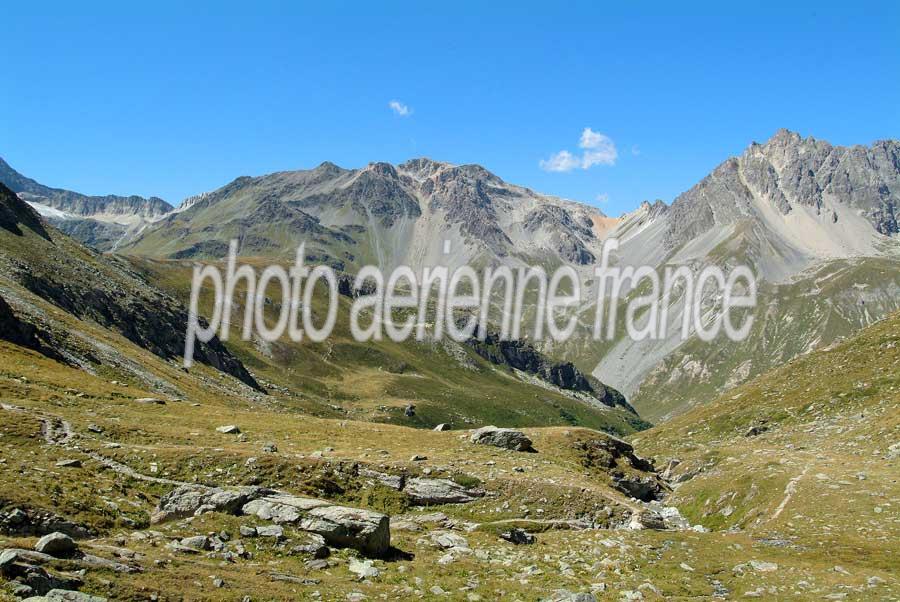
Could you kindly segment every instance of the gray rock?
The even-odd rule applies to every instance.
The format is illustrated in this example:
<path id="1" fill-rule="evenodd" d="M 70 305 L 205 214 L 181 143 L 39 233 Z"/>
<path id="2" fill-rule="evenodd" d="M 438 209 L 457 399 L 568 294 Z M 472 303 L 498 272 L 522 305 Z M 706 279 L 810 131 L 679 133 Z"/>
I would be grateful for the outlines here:
<path id="1" fill-rule="evenodd" d="M 314 533 L 307 533 L 305 536 L 305 542 L 291 548 L 291 553 L 310 556 L 315 559 L 322 559 L 330 556 L 330 550 L 326 544 L 324 537 Z"/>
<path id="2" fill-rule="evenodd" d="M 522 529 L 516 528 L 511 529 L 500 534 L 500 538 L 516 545 L 530 545 L 536 543 L 536 537 Z"/>
<path id="3" fill-rule="evenodd" d="M 266 525 L 256 527 L 256 535 L 259 537 L 265 537 L 274 538 L 279 540 L 284 538 L 284 528 L 278 525 Z"/>
<path id="4" fill-rule="evenodd" d="M 493 426 L 488 426 L 477 429 L 471 436 L 469 440 L 473 443 L 493 446 L 516 451 L 529 452 L 535 451 L 532 446 L 532 442 L 523 432 L 512 429 L 500 428 Z"/>
<path id="5" fill-rule="evenodd" d="M 267 443 L 267 444 L 263 446 L 263 452 L 268 453 L 277 453 L 278 449 L 276 444 L 274 443 Z"/>
<path id="6" fill-rule="evenodd" d="M 138 398 L 133 401 L 136 403 L 156 405 L 164 405 L 167 403 L 163 400 L 158 398 L 147 397 L 145 398 Z"/>
<path id="7" fill-rule="evenodd" d="M 359 560 L 355 558 L 351 558 L 349 563 L 348 570 L 358 576 L 360 580 L 379 577 L 380 571 L 373 565 L 373 560 Z"/>
<path id="8" fill-rule="evenodd" d="M 82 464 L 81 460 L 77 459 L 67 459 L 56 462 L 55 466 L 65 468 L 81 468 Z"/>
<path id="9" fill-rule="evenodd" d="M 299 524 L 300 528 L 320 535 L 331 545 L 353 548 L 371 556 L 382 556 L 390 549 L 390 525 L 388 516 L 373 511 L 337 506 L 320 506 L 310 510 L 306 518 L 302 519 Z"/>
<path id="10" fill-rule="evenodd" d="M 65 557 L 70 556 L 77 551 L 77 546 L 71 537 L 65 534 L 59 532 L 55 532 L 42 537 L 35 545 L 35 551 L 57 557 Z"/>
<path id="11" fill-rule="evenodd" d="M 553 592 L 550 597 L 543 599 L 546 602 L 596 602 L 596 598 L 593 594 L 584 592 L 576 593 L 562 589 L 560 589 Z"/>
<path id="12" fill-rule="evenodd" d="M 240 428 L 235 425 L 225 425 L 215 428 L 219 433 L 228 434 L 240 434 L 241 432 Z"/>
<path id="13" fill-rule="evenodd" d="M 474 501 L 484 495 L 482 491 L 468 489 L 448 479 L 411 478 L 407 480 L 403 490 L 409 497 L 412 503 L 418 505 L 432 505 L 452 503 L 466 503 Z"/>
<path id="14" fill-rule="evenodd" d="M 305 563 L 305 567 L 309 570 L 324 570 L 328 568 L 329 564 L 327 560 L 321 559 L 315 559 L 309 561 Z"/>
<path id="15" fill-rule="evenodd" d="M 264 520 L 268 520 L 278 523 L 296 523 L 309 511 L 315 508 L 330 505 L 330 503 L 320 500 L 284 494 L 275 494 L 252 500 L 243 506 L 241 510 L 243 514 L 255 516 Z"/>
<path id="16" fill-rule="evenodd" d="M 435 531 L 430 534 L 432 543 L 441 549 L 464 548 L 469 549 L 469 544 L 465 538 L 455 533 L 447 531 Z"/>
<path id="17" fill-rule="evenodd" d="M 440 432 L 447 431 L 451 430 L 451 428 L 448 424 L 444 423 L 440 423 L 432 430 Z"/>
<path id="18" fill-rule="evenodd" d="M 222 512 L 230 514 L 237 514 L 246 503 L 257 497 L 270 493 L 271 490 L 255 487 L 244 487 L 229 489 L 212 488 L 200 485 L 182 485 L 162 497 L 155 511 L 151 517 L 151 523 L 157 523 L 167 520 L 184 518 L 212 511 Z"/>
<path id="19" fill-rule="evenodd" d="M 358 474 L 362 477 L 375 479 L 383 485 L 399 491 L 404 487 L 405 478 L 401 475 L 394 475 L 383 473 L 368 469 L 360 469 Z"/>
<path id="20" fill-rule="evenodd" d="M 103 597 L 90 595 L 82 592 L 57 589 L 53 589 L 45 594 L 44 599 L 48 602 L 106 602 L 107 599 Z"/>
<path id="21" fill-rule="evenodd" d="M 196 550 L 208 550 L 212 548 L 211 540 L 206 536 L 200 535 L 198 536 L 194 536 L 181 539 L 180 543 L 182 546 Z"/>
<path id="22" fill-rule="evenodd" d="M 253 526 L 241 525 L 239 528 L 240 536 L 245 537 L 252 538 L 257 536 L 257 528 Z"/>

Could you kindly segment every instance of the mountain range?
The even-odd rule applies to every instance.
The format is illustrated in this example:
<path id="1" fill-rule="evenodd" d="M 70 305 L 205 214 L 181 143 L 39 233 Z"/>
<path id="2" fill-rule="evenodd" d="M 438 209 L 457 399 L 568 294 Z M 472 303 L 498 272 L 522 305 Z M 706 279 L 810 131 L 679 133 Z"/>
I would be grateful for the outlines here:
<path id="1" fill-rule="evenodd" d="M 307 258 L 350 272 L 371 263 L 388 270 L 404 264 L 416 269 L 438 263 L 448 265 L 573 266 L 585 284 L 582 326 L 570 342 L 538 345 L 550 356 L 573 361 L 580 369 L 623 392 L 643 416 L 662 420 L 795 356 L 828 345 L 900 307 L 900 240 L 897 235 L 900 209 L 900 142 L 889 140 L 866 146 L 841 147 L 781 129 L 768 142 L 751 144 L 742 155 L 728 159 L 669 205 L 656 200 L 619 217 L 607 217 L 597 208 L 507 183 L 479 165 L 453 165 L 423 158 L 399 164 L 373 163 L 361 169 L 344 169 L 326 161 L 314 169 L 240 177 L 218 189 L 191 197 L 172 210 L 162 200 L 136 197 L 90 197 L 42 186 L 3 166 L 0 179 L 60 229 L 97 248 L 134 256 L 171 260 L 218 260 L 225 256 L 229 239 L 239 239 L 242 257 L 290 260 L 298 244 L 306 242 Z M 666 266 L 749 265 L 758 276 L 759 300 L 750 337 L 738 346 L 724 340 L 706 344 L 693 336 L 683 341 L 678 333 L 684 299 L 676 295 L 670 303 L 670 329 L 661 340 L 632 341 L 622 330 L 614 341 L 594 341 L 588 336 L 596 290 L 592 275 L 604 241 L 613 236 L 621 242 L 613 262 L 622 266 L 648 265 L 661 272 Z M 637 292 L 623 288 L 622 304 Z M 714 308 L 716 299 L 703 301 Z"/>
<path id="2" fill-rule="evenodd" d="M 478 166 L 454 166 L 425 159 L 347 170 L 327 163 L 311 170 L 242 178 L 171 208 L 137 197 L 91 197 L 27 184 L 32 191 L 0 190 L 0 600 L 77 600 L 370 599 L 595 601 L 677 599 L 865 600 L 898 598 L 900 417 L 900 263 L 896 225 L 897 143 L 840 149 L 784 131 L 724 163 L 671 204 L 649 203 L 614 219 L 593 208 L 509 184 Z M 569 341 L 501 340 L 489 324 L 485 340 L 355 341 L 346 318 L 356 293 L 340 273 L 337 326 L 325 342 L 241 339 L 233 315 L 231 337 L 201 344 L 189 370 L 181 361 L 193 269 L 198 261 L 220 262 L 231 237 L 240 240 L 243 261 L 255 267 L 291 262 L 296 244 L 307 242 L 307 260 L 326 262 L 349 273 L 367 263 L 510 265 L 572 266 L 590 289 L 603 242 L 614 235 L 622 244 L 612 263 L 656 268 L 749 265 L 759 277 L 755 324 L 746 341 L 682 339 L 669 330 L 661 340 L 592 340 L 590 302 L 578 314 L 581 326 Z M 325 291 L 315 290 L 308 308 L 317 324 L 331 304 Z M 267 298 L 261 319 L 274 325 L 282 306 L 277 298 Z M 677 325 L 686 302 L 678 288 L 669 308 Z M 200 315 L 211 315 L 214 299 L 207 289 L 199 298 Z M 718 298 L 703 296 L 704 318 L 722 309 Z M 25 178 L 7 169 L 4 176 L 20 189 Z M 625 287 L 620 304 L 647 291 Z"/>

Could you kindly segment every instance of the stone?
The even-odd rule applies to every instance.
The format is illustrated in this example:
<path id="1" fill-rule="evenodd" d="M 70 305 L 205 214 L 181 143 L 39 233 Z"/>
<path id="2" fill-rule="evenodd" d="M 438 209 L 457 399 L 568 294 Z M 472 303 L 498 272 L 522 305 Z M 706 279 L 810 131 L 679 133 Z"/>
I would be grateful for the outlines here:
<path id="1" fill-rule="evenodd" d="M 411 404 L 406 406 L 404 410 L 404 414 L 406 417 L 410 417 L 415 416 L 415 405 Z"/>
<path id="2" fill-rule="evenodd" d="M 367 560 L 361 561 L 355 558 L 351 558 L 349 564 L 348 570 L 358 576 L 360 580 L 365 579 L 378 577 L 380 575 L 380 571 L 373 566 L 373 560 Z"/>
<path id="3" fill-rule="evenodd" d="M 308 555 L 315 559 L 322 559 L 327 558 L 330 554 L 330 550 L 326 544 L 325 539 L 320 535 L 313 533 L 305 533 L 305 543 L 297 545 L 291 548 L 291 554 L 297 554 Z"/>
<path id="4" fill-rule="evenodd" d="M 468 489 L 448 479 L 409 478 L 402 491 L 407 494 L 414 505 L 429 505 L 467 503 L 484 496 L 484 492 Z"/>
<path id="5" fill-rule="evenodd" d="M 242 537 L 252 538 L 257 536 L 257 531 L 256 527 L 247 525 L 240 525 L 239 532 Z"/>
<path id="6" fill-rule="evenodd" d="M 212 548 L 211 540 L 207 536 L 199 535 L 181 539 L 179 543 L 183 546 L 189 548 L 196 550 L 208 550 Z"/>
<path id="7" fill-rule="evenodd" d="M 263 452 L 266 453 L 277 453 L 278 449 L 275 443 L 267 443 L 267 444 L 263 446 Z"/>
<path id="8" fill-rule="evenodd" d="M 82 462 L 78 459 L 67 459 L 56 462 L 55 466 L 59 467 L 68 468 L 78 468 L 82 467 Z"/>
<path id="9" fill-rule="evenodd" d="M 46 593 L 43 599 L 49 602 L 106 602 L 107 599 L 103 597 L 90 595 L 82 592 L 58 589 L 53 589 Z"/>
<path id="10" fill-rule="evenodd" d="M 468 549 L 469 547 L 467 540 L 460 535 L 447 531 L 436 531 L 431 533 L 431 539 L 432 543 L 441 549 L 462 548 Z"/>
<path id="11" fill-rule="evenodd" d="M 666 527 L 665 522 L 661 515 L 653 511 L 646 510 L 633 513 L 627 527 L 632 530 L 652 529 L 653 530 L 665 530 Z"/>
<path id="12" fill-rule="evenodd" d="M 228 434 L 240 434 L 241 432 L 240 428 L 235 425 L 225 425 L 215 428 L 219 433 Z"/>
<path id="13" fill-rule="evenodd" d="M 34 548 L 36 551 L 56 557 L 65 557 L 70 556 L 77 551 L 77 546 L 72 538 L 60 532 L 54 532 L 43 537 L 36 543 Z"/>
<path id="14" fill-rule="evenodd" d="M 451 429 L 449 425 L 445 423 L 440 423 L 432 430 L 440 432 L 452 430 Z"/>
<path id="15" fill-rule="evenodd" d="M 562 589 L 560 589 L 553 592 L 550 597 L 543 599 L 546 602 L 596 602 L 596 597 L 590 593 L 574 593 L 570 591 Z"/>
<path id="16" fill-rule="evenodd" d="M 133 401 L 136 403 L 156 405 L 165 405 L 166 403 L 164 400 L 150 397 L 144 398 L 138 398 Z"/>
<path id="17" fill-rule="evenodd" d="M 329 564 L 327 560 L 321 559 L 314 559 L 306 562 L 305 567 L 310 570 L 324 570 L 328 568 Z"/>
<path id="18" fill-rule="evenodd" d="M 749 563 L 751 568 L 758 572 L 772 572 L 778 570 L 778 564 L 770 562 L 762 561 L 751 560 Z"/>
<path id="19" fill-rule="evenodd" d="M 383 556 L 390 549 L 390 524 L 388 516 L 368 510 L 337 506 L 320 506 L 310 510 L 305 518 L 298 523 L 301 529 L 321 535 L 329 544 L 342 547 L 350 547 L 372 556 Z"/>
<path id="20" fill-rule="evenodd" d="M 255 516 L 264 520 L 268 520 L 278 523 L 295 523 L 305 516 L 306 512 L 315 508 L 331 505 L 327 502 L 312 498 L 308 498 L 279 493 L 252 500 L 243 506 L 241 510 L 243 514 Z"/>
<path id="21" fill-rule="evenodd" d="M 265 525 L 256 527 L 256 535 L 259 537 L 270 537 L 279 540 L 284 538 L 284 528 L 278 525 Z"/>
<path id="22" fill-rule="evenodd" d="M 471 442 L 476 444 L 489 445 L 506 449 L 523 452 L 535 452 L 532 442 L 523 432 L 512 429 L 500 428 L 493 426 L 485 426 L 474 431 L 470 438 Z"/>
<path id="23" fill-rule="evenodd" d="M 533 545 L 536 541 L 536 537 L 522 529 L 518 528 L 513 528 L 500 534 L 500 538 L 516 545 Z"/>
<path id="24" fill-rule="evenodd" d="M 243 487 L 228 489 L 215 488 L 198 485 L 187 484 L 182 485 L 163 495 L 155 511 L 151 516 L 151 523 L 157 523 L 167 520 L 184 518 L 212 511 L 236 514 L 250 501 L 260 496 L 271 493 L 271 490 L 255 487 Z"/>
<path id="25" fill-rule="evenodd" d="M 427 457 L 422 455 L 414 454 L 410 459 L 411 462 L 416 462 L 423 461 L 427 460 Z"/>
<path id="26" fill-rule="evenodd" d="M 637 476 L 635 475 L 614 475 L 612 484 L 615 489 L 635 499 L 647 502 L 658 500 L 665 496 L 666 490 L 659 478 L 654 475 Z"/>
<path id="27" fill-rule="evenodd" d="M 359 469 L 359 476 L 367 478 L 371 478 L 376 480 L 383 485 L 399 491 L 403 488 L 406 479 L 401 475 L 392 475 L 375 471 L 368 469 Z"/>

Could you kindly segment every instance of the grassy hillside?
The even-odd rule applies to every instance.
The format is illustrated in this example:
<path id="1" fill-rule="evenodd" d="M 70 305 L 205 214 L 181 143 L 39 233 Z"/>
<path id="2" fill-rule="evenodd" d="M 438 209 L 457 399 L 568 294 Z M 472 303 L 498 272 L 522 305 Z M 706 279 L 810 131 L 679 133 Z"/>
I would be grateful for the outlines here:
<path id="1" fill-rule="evenodd" d="M 656 457 L 660 463 L 676 457 L 682 462 L 674 469 L 675 480 L 682 480 L 671 499 L 690 520 L 716 530 L 738 530 L 780 549 L 819 554 L 823 563 L 843 568 L 831 570 L 849 582 L 861 580 L 867 571 L 884 570 L 896 576 L 900 566 L 900 354 L 900 314 L 893 314 L 848 340 L 805 355 L 728 392 L 717 399 L 633 438 L 638 449 Z"/>
<path id="2" fill-rule="evenodd" d="M 240 340 L 239 326 L 243 313 L 234 313 L 228 346 L 271 392 L 289 406 L 295 405 L 317 415 L 394 423 L 426 428 L 445 422 L 457 428 L 494 424 L 508 426 L 584 426 L 624 435 L 650 425 L 630 412 L 584 401 L 567 392 L 549 385 L 542 386 L 501 366 L 492 365 L 468 347 L 449 340 L 424 342 L 409 341 L 397 343 L 388 339 L 363 343 L 354 341 L 349 329 L 350 299 L 340 296 L 337 325 L 331 337 L 320 343 L 305 341 L 294 343 L 286 336 L 276 343 Z M 132 262 L 148 279 L 186 303 L 190 294 L 191 267 L 189 263 L 131 258 Z M 320 323 L 327 310 L 324 287 L 318 287 L 312 309 L 315 320 Z M 207 288 L 201 298 L 201 308 L 211 311 L 212 298 Z M 274 324 L 280 303 L 269 305 L 267 317 Z M 242 280 L 234 297 L 242 302 L 246 295 Z M 415 404 L 415 417 L 404 416 L 404 408 Z M 276 299 L 281 295 L 276 285 L 268 293 Z M 267 265 L 269 260 L 256 260 L 259 266 Z"/>

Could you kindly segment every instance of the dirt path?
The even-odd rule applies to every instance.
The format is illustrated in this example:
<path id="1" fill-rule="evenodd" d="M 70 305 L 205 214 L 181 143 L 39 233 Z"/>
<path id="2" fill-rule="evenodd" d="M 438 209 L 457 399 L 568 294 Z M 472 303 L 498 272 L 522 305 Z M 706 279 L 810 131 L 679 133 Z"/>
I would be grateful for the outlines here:
<path id="1" fill-rule="evenodd" d="M 128 466 L 94 451 L 83 449 L 72 443 L 76 434 L 70 423 L 60 417 L 42 412 L 8 404 L 0 404 L 0 409 L 7 411 L 24 413 L 32 416 L 41 422 L 41 433 L 46 443 L 50 445 L 57 445 L 72 451 L 84 454 L 108 468 L 119 474 L 143 481 L 177 486 L 192 484 L 190 483 L 143 474 Z"/>
<path id="2" fill-rule="evenodd" d="M 784 492 L 785 496 L 775 511 L 769 519 L 769 521 L 777 519 L 791 500 L 796 491 L 797 483 L 807 474 L 811 466 L 807 466 L 800 474 L 789 481 L 786 486 Z"/>

